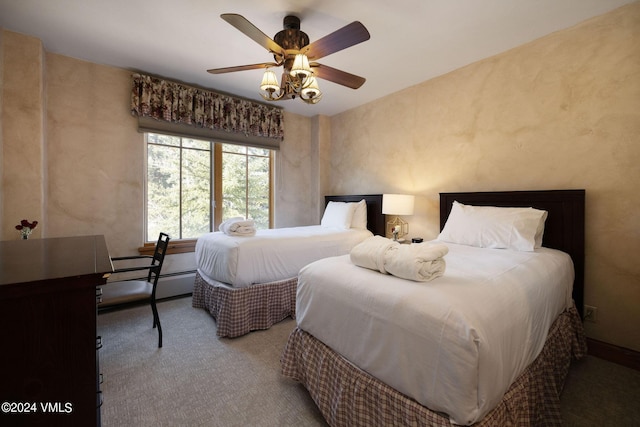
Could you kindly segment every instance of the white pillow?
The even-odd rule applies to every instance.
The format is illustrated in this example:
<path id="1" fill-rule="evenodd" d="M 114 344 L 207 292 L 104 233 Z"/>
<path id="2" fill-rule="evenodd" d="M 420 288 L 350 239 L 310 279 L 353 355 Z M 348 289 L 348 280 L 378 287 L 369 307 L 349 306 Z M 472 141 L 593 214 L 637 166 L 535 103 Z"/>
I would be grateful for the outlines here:
<path id="1" fill-rule="evenodd" d="M 454 243 L 486 248 L 492 248 L 513 249 L 521 251 L 532 251 L 536 248 L 541 247 L 545 221 L 547 217 L 547 211 L 530 208 L 509 208 L 485 206 L 477 206 L 465 205 L 454 201 L 449 217 L 442 231 L 438 237 L 438 240 Z"/>
<path id="2" fill-rule="evenodd" d="M 330 201 L 327 205 L 321 221 L 321 226 L 328 227 L 333 227 L 343 229 L 350 229 L 356 205 L 355 203 L 337 202 Z"/>
<path id="3" fill-rule="evenodd" d="M 351 224 L 351 228 L 360 229 L 367 229 L 367 207 L 365 199 L 363 199 L 359 202 L 355 203 L 350 203 L 356 206 L 355 208 Z"/>

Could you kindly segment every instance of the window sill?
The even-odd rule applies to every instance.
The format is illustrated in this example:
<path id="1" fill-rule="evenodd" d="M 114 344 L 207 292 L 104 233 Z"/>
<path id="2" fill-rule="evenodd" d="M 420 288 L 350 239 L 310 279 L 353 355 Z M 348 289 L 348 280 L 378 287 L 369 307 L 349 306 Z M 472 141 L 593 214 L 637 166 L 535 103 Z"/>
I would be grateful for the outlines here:
<path id="1" fill-rule="evenodd" d="M 194 252 L 195 248 L 196 240 L 194 239 L 192 240 L 186 240 L 170 241 L 167 249 L 166 254 L 174 254 Z M 138 247 L 139 254 L 144 255 L 153 255 L 155 248 L 156 243 L 147 243 L 142 247 Z"/>

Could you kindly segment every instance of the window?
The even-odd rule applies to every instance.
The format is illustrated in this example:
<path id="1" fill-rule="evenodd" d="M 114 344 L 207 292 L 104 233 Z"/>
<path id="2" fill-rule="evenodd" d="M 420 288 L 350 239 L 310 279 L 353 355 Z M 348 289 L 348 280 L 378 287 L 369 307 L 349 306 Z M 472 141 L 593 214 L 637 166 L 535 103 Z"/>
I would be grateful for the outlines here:
<path id="1" fill-rule="evenodd" d="M 254 219 L 257 228 L 269 228 L 270 222 L 270 150 L 266 149 L 241 146 L 229 144 L 222 144 L 222 195 L 217 198 L 222 200 L 223 214 L 224 219 L 239 216 Z"/>
<path id="2" fill-rule="evenodd" d="M 209 141 L 152 133 L 146 133 L 147 149 L 146 218 L 146 241 L 155 242 L 160 231 L 167 232 L 173 240 L 194 239 L 215 229 L 222 220 L 237 216 L 254 219 L 258 228 L 269 228 L 271 223 L 271 181 L 272 157 L 271 150 L 227 144 L 215 143 Z"/>

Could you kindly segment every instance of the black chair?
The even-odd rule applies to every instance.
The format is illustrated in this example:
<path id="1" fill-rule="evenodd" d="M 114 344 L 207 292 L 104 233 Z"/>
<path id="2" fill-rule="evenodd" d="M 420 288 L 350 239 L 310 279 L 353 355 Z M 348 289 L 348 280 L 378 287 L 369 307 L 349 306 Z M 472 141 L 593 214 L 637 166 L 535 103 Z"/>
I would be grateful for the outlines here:
<path id="1" fill-rule="evenodd" d="M 156 305 L 156 290 L 159 277 L 170 238 L 166 233 L 160 233 L 153 256 L 140 255 L 136 256 L 118 257 L 110 258 L 115 261 L 142 259 L 151 259 L 151 264 L 143 266 L 115 269 L 114 273 L 148 270 L 147 280 L 126 280 L 114 282 L 109 282 L 102 286 L 102 298 L 98 305 L 99 310 L 136 303 L 149 302 L 151 306 L 153 314 L 153 328 L 158 328 L 159 338 L 158 348 L 162 347 L 162 332 L 158 312 Z"/>

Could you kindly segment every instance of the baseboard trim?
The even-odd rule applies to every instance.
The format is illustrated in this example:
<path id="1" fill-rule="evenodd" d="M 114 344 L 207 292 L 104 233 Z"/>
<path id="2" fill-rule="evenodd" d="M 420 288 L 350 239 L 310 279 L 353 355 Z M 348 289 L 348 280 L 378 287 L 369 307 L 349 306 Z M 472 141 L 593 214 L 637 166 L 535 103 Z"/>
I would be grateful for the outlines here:
<path id="1" fill-rule="evenodd" d="M 588 354 L 602 359 L 628 367 L 636 370 L 640 370 L 640 352 L 600 341 L 591 338 L 587 338 Z"/>
<path id="2" fill-rule="evenodd" d="M 169 301 L 179 299 L 190 297 L 192 297 L 192 293 L 184 293 L 186 294 L 175 295 L 158 299 L 155 301 L 160 302 Z"/>

